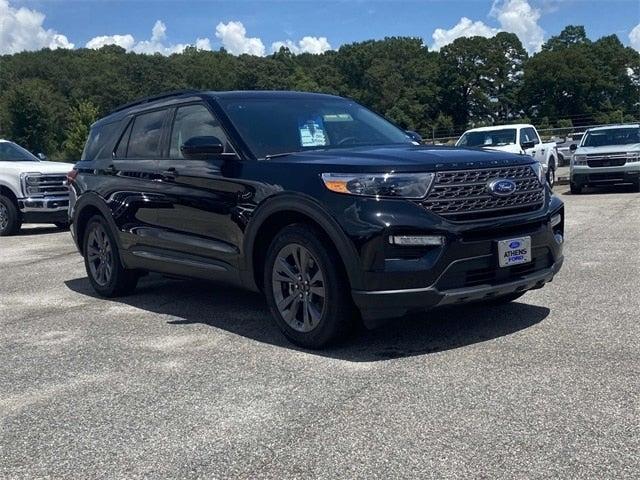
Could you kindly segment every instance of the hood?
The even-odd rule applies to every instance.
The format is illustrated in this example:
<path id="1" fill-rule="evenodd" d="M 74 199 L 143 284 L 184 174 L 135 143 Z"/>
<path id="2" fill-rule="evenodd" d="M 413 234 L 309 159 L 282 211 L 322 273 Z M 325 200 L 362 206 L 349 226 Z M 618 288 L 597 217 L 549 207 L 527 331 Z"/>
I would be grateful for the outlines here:
<path id="1" fill-rule="evenodd" d="M 603 154 L 626 153 L 629 152 L 640 152 L 640 142 L 635 144 L 617 145 L 611 145 L 596 147 L 580 147 L 573 153 L 576 154 L 586 155 Z"/>
<path id="2" fill-rule="evenodd" d="M 534 162 L 531 157 L 524 155 L 499 152 L 482 149 L 416 145 L 409 145 L 377 146 L 318 150 L 294 153 L 266 161 L 277 161 L 281 163 L 299 163 L 312 164 L 324 167 L 331 166 L 340 171 L 348 172 L 355 171 L 428 171 L 454 169 L 477 168 L 508 165 L 528 164 Z"/>
<path id="3" fill-rule="evenodd" d="M 511 153 L 518 154 L 522 151 L 522 148 L 518 145 L 514 144 L 510 144 L 508 145 L 499 146 L 491 147 L 482 147 L 486 150 L 489 150 L 505 152 Z"/>
<path id="4" fill-rule="evenodd" d="M 2 161 L 0 164 L 0 172 L 6 172 L 4 173 L 12 172 L 17 174 L 29 172 L 48 174 L 65 174 L 72 170 L 75 165 L 68 163 L 45 161 L 22 161 L 12 162 Z"/>

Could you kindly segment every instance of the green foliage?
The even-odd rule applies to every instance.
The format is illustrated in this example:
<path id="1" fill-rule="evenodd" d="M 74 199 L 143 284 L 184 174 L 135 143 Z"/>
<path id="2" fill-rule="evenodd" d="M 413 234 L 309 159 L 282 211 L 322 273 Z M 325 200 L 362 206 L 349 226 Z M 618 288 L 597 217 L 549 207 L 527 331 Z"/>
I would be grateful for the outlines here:
<path id="1" fill-rule="evenodd" d="M 69 113 L 63 146 L 64 157 L 73 160 L 79 160 L 83 150 L 85 142 L 88 136 L 91 124 L 97 120 L 99 115 L 99 110 L 89 101 L 80 101 L 77 105 L 73 107 Z"/>
<path id="2" fill-rule="evenodd" d="M 470 126 L 528 121 L 548 127 L 639 119 L 640 115 L 640 53 L 621 44 L 615 34 L 590 42 L 582 26 L 569 26 L 546 42 L 541 52 L 530 57 L 515 34 L 502 32 L 491 38 L 459 38 L 438 52 L 430 52 L 420 38 L 396 37 L 353 43 L 319 55 L 294 54 L 285 48 L 267 57 L 233 56 L 222 49 L 214 52 L 188 48 L 182 53 L 168 56 L 128 53 L 118 46 L 107 46 L 100 49 L 45 50 L 0 56 L 0 135 L 14 140 L 35 152 L 42 151 L 55 158 L 78 159 L 90 122 L 120 105 L 140 97 L 183 88 L 208 90 L 259 89 L 288 89 L 323 92 L 347 96 L 386 116 L 404 128 L 415 130 L 425 137 L 457 135 Z"/>

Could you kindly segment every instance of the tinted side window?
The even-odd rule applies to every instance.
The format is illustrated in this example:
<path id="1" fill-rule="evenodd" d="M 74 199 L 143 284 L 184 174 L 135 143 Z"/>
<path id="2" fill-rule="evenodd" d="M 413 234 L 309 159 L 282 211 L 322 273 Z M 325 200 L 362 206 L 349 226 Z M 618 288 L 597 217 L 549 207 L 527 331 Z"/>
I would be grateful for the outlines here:
<path id="1" fill-rule="evenodd" d="M 135 117 L 133 124 L 126 154 L 127 158 L 156 158 L 161 156 L 161 150 L 162 128 L 166 110 L 162 110 L 153 112 L 142 114 Z"/>
<path id="2" fill-rule="evenodd" d="M 131 131 L 133 125 L 133 121 L 128 121 L 127 127 L 125 131 L 121 137 L 117 147 L 115 153 L 116 158 L 125 158 L 127 153 L 127 149 Z"/>
<path id="3" fill-rule="evenodd" d="M 179 159 L 183 158 L 180 148 L 189 138 L 200 136 L 213 136 L 219 139 L 225 147 L 225 152 L 230 150 L 226 136 L 219 122 L 204 105 L 188 105 L 177 109 L 171 135 L 170 152 L 170 158 L 175 158 Z"/>
<path id="4" fill-rule="evenodd" d="M 96 126 L 91 129 L 90 133 L 81 157 L 81 160 L 93 160 L 109 157 L 115 141 L 114 137 L 117 133 L 118 127 L 118 123 L 113 123 L 109 124 L 103 124 Z"/>

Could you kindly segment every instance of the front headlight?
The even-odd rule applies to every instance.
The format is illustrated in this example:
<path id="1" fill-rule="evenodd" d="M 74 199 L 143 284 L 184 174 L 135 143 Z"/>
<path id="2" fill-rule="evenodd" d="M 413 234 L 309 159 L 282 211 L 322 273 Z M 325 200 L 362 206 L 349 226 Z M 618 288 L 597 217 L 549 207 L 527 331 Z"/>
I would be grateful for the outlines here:
<path id="1" fill-rule="evenodd" d="M 530 166 L 532 167 L 532 168 L 536 174 L 540 183 L 544 185 L 546 182 L 546 180 L 543 166 L 540 162 L 536 162 Z"/>
<path id="2" fill-rule="evenodd" d="M 629 163 L 633 163 L 640 162 L 640 152 L 628 152 L 627 155 L 626 161 Z"/>
<path id="3" fill-rule="evenodd" d="M 352 174 L 323 173 L 321 176 L 325 186 L 330 190 L 335 192 L 363 196 L 413 199 L 420 199 L 426 196 L 432 184 L 434 173 L 405 173 L 371 174 L 364 173 Z"/>
<path id="4" fill-rule="evenodd" d="M 571 164 L 575 166 L 585 166 L 588 164 L 586 155 L 574 155 L 572 159 Z"/>

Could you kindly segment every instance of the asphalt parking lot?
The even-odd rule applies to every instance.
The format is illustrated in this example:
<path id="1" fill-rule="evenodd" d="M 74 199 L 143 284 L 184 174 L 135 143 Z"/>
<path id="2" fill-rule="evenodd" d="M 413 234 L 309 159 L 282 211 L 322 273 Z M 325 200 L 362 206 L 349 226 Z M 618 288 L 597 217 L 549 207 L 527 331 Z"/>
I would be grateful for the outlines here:
<path id="1" fill-rule="evenodd" d="M 135 295 L 115 301 L 94 298 L 68 232 L 28 225 L 23 235 L 0 240 L 0 478 L 368 478 L 637 478 L 640 466 L 640 194 L 623 189 L 571 197 L 559 186 L 567 211 L 566 264 L 553 283 L 508 306 L 447 309 L 404 318 L 326 352 L 305 352 L 287 343 L 273 325 L 261 296 L 213 284 L 146 277 Z"/>

